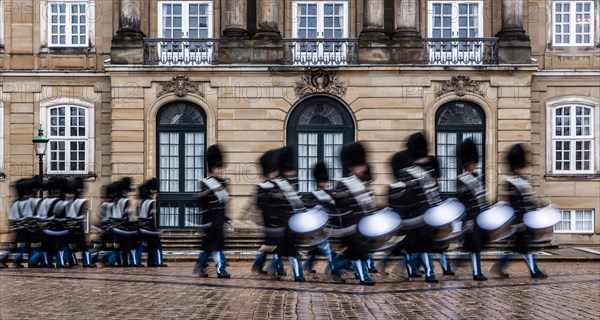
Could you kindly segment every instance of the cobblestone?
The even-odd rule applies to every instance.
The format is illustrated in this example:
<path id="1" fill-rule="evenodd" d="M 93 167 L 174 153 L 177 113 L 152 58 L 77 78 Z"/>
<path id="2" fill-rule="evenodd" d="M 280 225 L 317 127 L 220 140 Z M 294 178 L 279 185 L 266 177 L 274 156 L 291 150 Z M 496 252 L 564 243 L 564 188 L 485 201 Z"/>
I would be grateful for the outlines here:
<path id="1" fill-rule="evenodd" d="M 540 268 L 551 276 L 547 279 L 531 280 L 524 262 L 515 262 L 509 266 L 510 279 L 500 279 L 489 273 L 490 281 L 474 282 L 466 265 L 456 269 L 456 277 L 440 276 L 440 284 L 427 284 L 423 279 L 407 280 L 403 268 L 395 267 L 388 275 L 374 274 L 375 287 L 357 286 L 353 280 L 345 284 L 333 283 L 326 274 L 307 274 L 305 283 L 293 282 L 290 275 L 278 281 L 250 273 L 250 261 L 232 261 L 228 270 L 232 275 L 232 279 L 217 279 L 212 268 L 209 278 L 199 278 L 192 274 L 192 262 L 171 262 L 168 268 L 25 269 L 0 269 L 0 319 L 60 319 L 109 318 L 132 319 L 183 319 L 187 318 L 218 319 L 249 318 L 292 319 L 594 319 L 600 318 L 600 262 L 540 262 Z M 325 264 L 320 260 L 315 267 L 323 271 Z M 489 270 L 491 262 L 486 261 L 483 265 L 484 270 Z"/>

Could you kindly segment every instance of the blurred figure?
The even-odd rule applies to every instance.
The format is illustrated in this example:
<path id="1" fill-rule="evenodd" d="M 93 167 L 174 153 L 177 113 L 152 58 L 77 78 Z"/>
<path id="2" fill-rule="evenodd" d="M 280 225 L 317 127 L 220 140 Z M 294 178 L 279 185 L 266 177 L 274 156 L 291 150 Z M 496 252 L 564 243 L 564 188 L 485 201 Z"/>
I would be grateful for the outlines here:
<path id="1" fill-rule="evenodd" d="M 372 192 L 367 187 L 363 180 L 368 167 L 367 165 L 365 149 L 360 143 L 356 142 L 344 145 L 341 150 L 341 157 L 343 169 L 347 176 L 337 181 L 335 187 L 331 190 L 331 194 L 335 201 L 337 209 L 340 215 L 340 228 L 347 230 L 340 239 L 342 244 L 347 249 L 341 254 L 336 256 L 332 275 L 342 280 L 341 275 L 342 270 L 350 270 L 353 266 L 356 275 L 361 285 L 374 285 L 375 283 L 370 277 L 367 266 L 368 253 L 367 249 L 363 246 L 363 237 L 357 231 L 357 225 L 360 219 L 366 215 L 375 211 L 376 209 Z"/>
<path id="2" fill-rule="evenodd" d="M 317 162 L 313 168 L 313 177 L 315 180 L 317 188 L 313 190 L 307 195 L 303 197 L 303 202 L 307 208 L 311 208 L 317 205 L 321 205 L 330 215 L 335 212 L 335 202 L 327 190 L 330 182 L 328 170 L 324 162 Z M 328 239 L 319 244 L 317 247 L 312 249 L 308 252 L 307 257 L 303 265 L 303 269 L 311 273 L 317 273 L 313 269 L 313 265 L 315 257 L 319 253 L 326 257 L 328 261 L 330 270 L 333 270 L 333 255 Z"/>
<path id="3" fill-rule="evenodd" d="M 69 231 L 69 235 L 68 244 L 70 253 L 67 260 L 72 267 L 78 264 L 76 256 L 77 251 L 81 251 L 82 266 L 85 268 L 96 267 L 92 260 L 92 257 L 88 249 L 84 227 L 84 224 L 88 210 L 87 205 L 87 199 L 80 198 L 85 190 L 83 178 L 78 177 L 73 180 L 68 181 L 65 189 L 66 197 L 66 218 L 68 219 Z"/>
<path id="4" fill-rule="evenodd" d="M 263 245 L 252 266 L 252 272 L 259 274 L 268 274 L 263 268 L 266 261 L 267 254 L 273 254 L 273 263 L 275 266 L 277 276 L 284 276 L 286 275 L 282 261 L 278 257 L 276 250 L 278 240 L 283 234 L 283 229 L 276 226 L 276 220 L 274 216 L 275 212 L 273 205 L 270 201 L 270 192 L 276 185 L 271 181 L 278 176 L 277 156 L 278 150 L 269 150 L 261 156 L 259 160 L 263 176 L 265 180 L 257 185 L 256 196 L 256 205 L 261 212 L 263 220 L 263 224 L 265 231 L 265 244 Z"/>
<path id="5" fill-rule="evenodd" d="M 7 267 L 7 263 L 11 253 L 15 254 L 13 261 L 13 267 L 18 268 L 23 268 L 22 262 L 24 253 L 28 251 L 31 240 L 31 233 L 24 223 L 27 219 L 32 217 L 34 212 L 35 207 L 31 206 L 31 200 L 33 196 L 35 182 L 31 179 L 24 178 L 17 181 L 14 186 L 17 194 L 17 198 L 10 207 L 8 213 L 8 219 L 13 238 L 10 244 L 0 262 L 0 269 Z"/>
<path id="6" fill-rule="evenodd" d="M 138 216 L 139 231 L 140 241 L 137 253 L 138 257 L 137 259 L 141 264 L 142 258 L 142 253 L 147 250 L 147 267 L 168 267 L 164 263 L 162 245 L 160 237 L 160 231 L 157 231 L 156 214 L 156 202 L 159 188 L 159 184 L 157 178 L 153 178 L 140 185 L 139 189 Z"/>
<path id="7" fill-rule="evenodd" d="M 130 207 L 129 196 L 132 182 L 130 177 L 123 177 L 114 187 L 114 199 L 111 208 L 111 221 L 113 225 L 112 229 L 114 250 L 112 255 L 109 259 L 109 266 L 114 266 L 116 264 L 121 266 L 136 267 L 144 267 L 137 259 L 138 235 L 137 230 L 130 222 L 133 218 L 133 212 Z"/>
<path id="8" fill-rule="evenodd" d="M 512 175 L 506 178 L 506 187 L 508 192 L 509 202 L 515 213 L 515 219 L 513 222 L 517 231 L 513 238 L 513 244 L 510 249 L 515 252 L 523 255 L 531 274 L 531 278 L 545 278 L 548 276 L 540 270 L 535 257 L 530 251 L 529 232 L 523 224 L 523 216 L 528 212 L 538 209 L 531 186 L 525 177 L 527 165 L 526 152 L 521 144 L 517 144 L 512 146 L 507 156 L 507 160 L 511 169 Z M 504 270 L 509 260 L 510 255 L 504 253 L 494 265 L 491 271 L 504 278 L 510 277 Z"/>
<path id="9" fill-rule="evenodd" d="M 198 259 L 194 268 L 194 272 L 199 274 L 200 277 L 209 277 L 204 268 L 210 255 L 216 265 L 217 278 L 231 278 L 227 272 L 225 262 L 222 258 L 224 249 L 224 231 L 223 229 L 226 218 L 225 214 L 226 208 L 226 204 L 229 199 L 226 182 L 221 177 L 223 170 L 223 157 L 220 149 L 218 145 L 212 145 L 207 150 L 205 159 L 208 170 L 208 177 L 200 181 L 200 190 L 197 196 L 200 207 L 203 213 L 203 224 L 207 225 L 204 236 L 202 240 L 202 250 L 199 255 Z"/>
<path id="10" fill-rule="evenodd" d="M 473 279 L 477 281 L 484 281 L 488 279 L 482 273 L 480 252 L 485 248 L 486 240 L 486 234 L 477 226 L 476 221 L 477 215 L 489 206 L 485 185 L 481 179 L 482 176 L 476 174 L 475 170 L 479 162 L 479 155 L 475 143 L 470 139 L 465 139 L 459 147 L 458 156 L 463 165 L 464 173 L 457 177 L 457 197 L 465 207 L 466 213 L 464 220 L 466 224 L 471 224 L 474 228 L 464 234 L 463 251 L 471 253 L 472 271 Z"/>

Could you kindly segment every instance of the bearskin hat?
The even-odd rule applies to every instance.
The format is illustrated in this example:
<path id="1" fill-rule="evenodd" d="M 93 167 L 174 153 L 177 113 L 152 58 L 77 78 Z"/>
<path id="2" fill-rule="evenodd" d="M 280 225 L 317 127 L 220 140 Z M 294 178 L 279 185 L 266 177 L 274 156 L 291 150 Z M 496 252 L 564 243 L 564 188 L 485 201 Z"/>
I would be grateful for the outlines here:
<path id="1" fill-rule="evenodd" d="M 17 192 L 18 198 L 22 198 L 26 196 L 30 196 L 34 194 L 34 185 L 35 181 L 32 179 L 26 178 L 22 178 L 24 179 L 20 179 L 15 183 L 15 187 Z"/>
<path id="2" fill-rule="evenodd" d="M 459 147 L 459 158 L 463 165 L 463 167 L 467 167 L 468 165 L 475 164 L 479 162 L 479 156 L 478 152 L 477 147 L 473 141 L 469 137 L 463 141 Z"/>
<path id="3" fill-rule="evenodd" d="M 524 148 L 521 144 L 514 144 L 516 145 L 512 146 L 507 156 L 507 160 L 511 169 L 512 172 L 513 170 L 523 168 L 527 166 L 526 156 L 526 152 Z"/>
<path id="4" fill-rule="evenodd" d="M 259 160 L 262 171 L 262 176 L 266 177 L 271 173 L 277 171 L 277 150 L 273 149 L 275 150 L 270 150 L 266 152 L 261 156 Z"/>
<path id="5" fill-rule="evenodd" d="M 290 146 L 286 146 L 279 149 L 278 153 L 277 162 L 278 169 L 280 174 L 282 174 L 287 171 L 291 171 L 296 170 L 296 165 L 294 149 Z"/>
<path id="6" fill-rule="evenodd" d="M 407 148 L 410 155 L 413 161 L 423 157 L 427 156 L 428 150 L 427 142 L 422 132 L 418 132 L 413 134 L 409 138 L 407 142 Z"/>
<path id="7" fill-rule="evenodd" d="M 216 143 L 215 145 L 211 145 L 207 150 L 206 154 L 206 158 L 207 167 L 209 172 L 218 167 L 223 167 L 223 156 L 219 146 Z"/>
<path id="8" fill-rule="evenodd" d="M 329 176 L 328 172 L 327 167 L 324 162 L 320 161 L 318 162 L 317 162 L 313 168 L 313 176 L 315 180 L 317 183 L 324 182 L 328 182 L 329 180 Z"/>
<path id="9" fill-rule="evenodd" d="M 397 180 L 400 176 L 400 170 L 401 170 L 410 166 L 411 165 L 411 161 L 408 150 L 403 150 L 398 152 L 393 155 L 391 160 L 390 163 L 393 175 Z"/>
<path id="10" fill-rule="evenodd" d="M 340 153 L 342 163 L 345 173 L 351 170 L 352 167 L 359 165 L 366 164 L 366 153 L 364 148 L 360 142 L 354 142 L 346 144 L 342 148 Z"/>
<path id="11" fill-rule="evenodd" d="M 124 193 L 125 192 L 131 192 L 131 187 L 132 181 L 131 177 L 124 177 L 119 181 L 117 183 L 117 191 L 119 194 L 120 195 Z"/>
<path id="12" fill-rule="evenodd" d="M 152 178 L 144 183 L 149 192 L 158 192 L 159 190 L 159 183 L 157 179 L 156 178 Z"/>

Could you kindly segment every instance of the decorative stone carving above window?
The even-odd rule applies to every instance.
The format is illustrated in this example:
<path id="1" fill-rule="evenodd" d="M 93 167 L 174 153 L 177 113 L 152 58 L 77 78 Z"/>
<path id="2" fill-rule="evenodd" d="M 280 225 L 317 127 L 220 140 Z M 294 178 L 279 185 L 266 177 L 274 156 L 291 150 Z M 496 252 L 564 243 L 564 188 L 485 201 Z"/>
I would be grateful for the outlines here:
<path id="1" fill-rule="evenodd" d="M 190 93 L 197 94 L 203 97 L 205 97 L 204 93 L 199 89 L 199 82 L 190 81 L 188 76 L 179 75 L 171 79 L 173 80 L 166 82 L 159 82 L 162 87 L 161 91 L 157 93 L 157 98 L 170 93 L 174 93 L 178 97 L 183 97 Z"/>
<path id="2" fill-rule="evenodd" d="M 321 68 L 309 70 L 303 76 L 300 81 L 297 82 L 295 86 L 295 92 L 297 97 L 300 98 L 314 94 L 328 94 L 341 97 L 346 94 L 346 85 L 337 76 L 335 72 L 325 70 Z"/>
<path id="3" fill-rule="evenodd" d="M 457 96 L 461 97 L 468 93 L 482 94 L 480 90 L 480 84 L 476 81 L 472 80 L 469 76 L 459 75 L 457 76 L 453 76 L 450 81 L 445 81 L 442 85 L 440 89 L 437 94 L 439 96 L 449 92 L 453 92 Z"/>

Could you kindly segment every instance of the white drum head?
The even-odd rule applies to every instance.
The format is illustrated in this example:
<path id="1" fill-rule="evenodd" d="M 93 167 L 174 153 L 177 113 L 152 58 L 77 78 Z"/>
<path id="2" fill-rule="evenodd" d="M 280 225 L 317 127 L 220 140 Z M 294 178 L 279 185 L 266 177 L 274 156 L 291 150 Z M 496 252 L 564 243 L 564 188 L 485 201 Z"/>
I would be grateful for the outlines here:
<path id="1" fill-rule="evenodd" d="M 358 226 L 358 230 L 361 235 L 368 237 L 377 237 L 388 234 L 393 231 L 400 227 L 401 223 L 401 219 L 399 215 L 393 210 L 389 208 L 385 208 L 371 215 L 364 217 L 359 221 Z"/>
<path id="2" fill-rule="evenodd" d="M 458 219 L 463 215 L 465 208 L 462 203 L 455 199 L 448 199 L 440 204 L 427 210 L 424 214 L 424 220 L 426 224 L 432 227 L 438 227 L 446 225 Z"/>
<path id="3" fill-rule="evenodd" d="M 288 222 L 289 226 L 291 230 L 297 233 L 309 233 L 318 230 L 327 224 L 329 219 L 327 212 L 319 205 L 302 212 L 297 213 L 291 216 Z"/>
<path id="4" fill-rule="evenodd" d="M 478 226 L 483 229 L 489 231 L 495 230 L 499 228 L 513 218 L 514 214 L 513 208 L 505 204 L 496 204 L 488 209 L 483 211 L 477 217 L 476 221 Z"/>
<path id="5" fill-rule="evenodd" d="M 523 221 L 524 225 L 531 229 L 542 229 L 550 227 L 554 225 L 560 221 L 560 214 L 556 209 L 551 206 L 548 206 L 543 208 L 526 213 L 523 217 Z"/>

